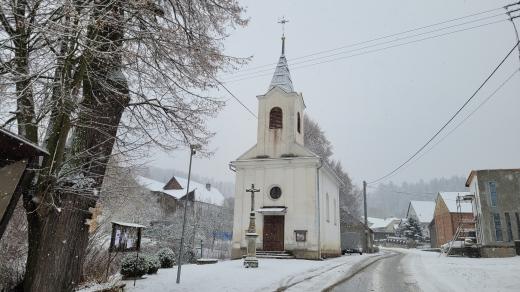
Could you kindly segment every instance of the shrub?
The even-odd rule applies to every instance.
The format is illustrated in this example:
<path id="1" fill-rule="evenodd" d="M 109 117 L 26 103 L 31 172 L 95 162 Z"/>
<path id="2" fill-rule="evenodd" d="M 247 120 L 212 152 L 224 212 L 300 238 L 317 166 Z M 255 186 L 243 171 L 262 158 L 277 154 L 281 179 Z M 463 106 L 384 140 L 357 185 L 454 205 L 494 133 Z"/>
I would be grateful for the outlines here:
<path id="1" fill-rule="evenodd" d="M 161 263 L 158 257 L 154 255 L 148 255 L 144 257 L 148 265 L 147 274 L 153 274 L 157 273 L 158 269 L 161 267 Z"/>
<path id="2" fill-rule="evenodd" d="M 140 277 L 147 273 L 148 269 L 148 264 L 146 260 L 142 256 L 137 258 L 135 254 L 127 254 L 123 259 L 121 263 L 121 269 L 120 273 L 126 278 L 133 277 Z"/>
<path id="3" fill-rule="evenodd" d="M 171 268 L 174 266 L 175 262 L 175 253 L 169 248 L 162 248 L 162 249 L 158 251 L 157 256 L 159 259 L 161 268 Z"/>

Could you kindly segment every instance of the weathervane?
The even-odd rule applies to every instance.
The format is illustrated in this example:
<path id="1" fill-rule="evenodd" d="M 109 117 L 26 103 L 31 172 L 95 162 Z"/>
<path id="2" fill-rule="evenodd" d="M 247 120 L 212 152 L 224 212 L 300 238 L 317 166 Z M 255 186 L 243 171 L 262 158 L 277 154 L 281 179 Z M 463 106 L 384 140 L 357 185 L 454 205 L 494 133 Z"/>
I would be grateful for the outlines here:
<path id="1" fill-rule="evenodd" d="M 285 18 L 286 17 L 282 17 L 278 22 L 279 23 L 282 25 L 282 55 L 284 55 L 285 51 L 285 24 L 289 22 L 290 21 Z"/>

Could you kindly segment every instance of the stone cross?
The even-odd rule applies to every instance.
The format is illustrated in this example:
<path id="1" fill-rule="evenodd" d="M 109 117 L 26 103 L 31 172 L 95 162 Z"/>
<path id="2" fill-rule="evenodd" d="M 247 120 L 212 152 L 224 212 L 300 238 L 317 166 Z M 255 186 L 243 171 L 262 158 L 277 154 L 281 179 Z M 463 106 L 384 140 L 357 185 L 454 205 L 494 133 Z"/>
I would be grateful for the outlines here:
<path id="1" fill-rule="evenodd" d="M 258 268 L 258 260 L 256 257 L 256 238 L 259 236 L 256 233 L 255 219 L 254 204 L 254 195 L 256 192 L 260 192 L 260 190 L 255 188 L 254 184 L 252 184 L 250 189 L 246 189 L 246 192 L 251 192 L 251 205 L 250 220 L 249 227 L 246 233 L 247 247 L 247 254 L 244 260 L 244 267 L 249 268 Z"/>
<path id="2" fill-rule="evenodd" d="M 285 24 L 289 22 L 289 20 L 288 20 L 284 17 L 283 17 L 277 22 L 280 23 L 282 26 L 282 32 L 284 36 L 285 28 Z"/>
<path id="3" fill-rule="evenodd" d="M 252 184 L 250 189 L 246 189 L 246 192 L 250 192 L 251 194 L 251 212 L 255 211 L 254 210 L 254 195 L 256 192 L 260 192 L 260 190 L 259 189 L 255 189 L 255 188 L 254 184 Z"/>

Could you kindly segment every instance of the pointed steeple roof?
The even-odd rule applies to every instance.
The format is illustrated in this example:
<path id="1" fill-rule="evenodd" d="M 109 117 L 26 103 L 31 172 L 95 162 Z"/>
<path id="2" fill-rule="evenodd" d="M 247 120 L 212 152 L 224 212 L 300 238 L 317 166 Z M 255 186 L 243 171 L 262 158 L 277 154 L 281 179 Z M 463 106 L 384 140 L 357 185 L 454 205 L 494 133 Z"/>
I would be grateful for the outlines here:
<path id="1" fill-rule="evenodd" d="M 294 90 L 287 61 L 285 57 L 285 36 L 282 36 L 282 52 L 277 65 L 271 82 L 269 88 L 269 90 L 277 86 L 281 88 L 287 92 L 293 92 Z"/>

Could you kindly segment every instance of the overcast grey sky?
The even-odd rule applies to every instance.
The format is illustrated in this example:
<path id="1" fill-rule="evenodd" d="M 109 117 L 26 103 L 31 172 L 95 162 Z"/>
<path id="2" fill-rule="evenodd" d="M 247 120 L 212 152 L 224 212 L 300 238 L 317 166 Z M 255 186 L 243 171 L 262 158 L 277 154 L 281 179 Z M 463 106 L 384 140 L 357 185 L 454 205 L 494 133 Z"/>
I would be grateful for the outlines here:
<path id="1" fill-rule="evenodd" d="M 245 69 L 276 62 L 280 53 L 281 26 L 276 22 L 282 15 L 289 19 L 286 29 L 287 42 L 286 51 L 295 90 L 303 93 L 307 108 L 305 112 L 319 123 L 334 146 L 334 158 L 340 160 L 356 183 L 373 180 L 392 170 L 420 147 L 464 102 L 498 63 L 516 41 L 511 22 L 504 22 L 377 52 L 318 65 L 296 69 L 298 60 L 290 61 L 298 57 L 398 32 L 503 6 L 511 1 L 457 0 L 417 1 L 283 1 L 241 1 L 247 8 L 247 14 L 251 19 L 248 27 L 234 31 L 225 43 L 228 54 L 242 57 L 253 56 L 253 61 Z M 456 175 L 466 176 L 471 169 L 520 167 L 520 74 L 517 74 L 505 87 L 454 132 L 420 159 L 390 179 L 395 182 L 425 180 L 436 177 Z M 256 143 L 257 121 L 234 100 L 229 99 L 226 108 L 208 124 L 217 133 L 210 146 L 216 151 L 211 159 L 195 159 L 193 173 L 231 182 L 235 174 L 228 169 L 228 164 Z M 227 87 L 253 111 L 257 110 L 257 96 L 266 92 L 275 65 L 271 65 L 264 76 L 226 83 Z M 454 126 L 482 101 L 519 66 L 518 51 L 514 54 L 456 121 Z M 188 163 L 188 150 L 167 153 L 156 152 L 151 159 L 154 166 L 186 170 Z M 504 12 L 500 10 L 461 21 L 473 20 Z M 501 19 L 497 16 L 466 27 Z M 238 72 L 231 78 L 240 79 L 246 72 Z M 227 92 L 221 90 L 218 95 L 228 98 Z M 222 80 L 229 80 L 231 76 L 223 76 Z"/>

